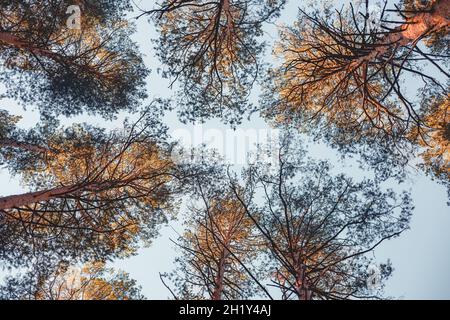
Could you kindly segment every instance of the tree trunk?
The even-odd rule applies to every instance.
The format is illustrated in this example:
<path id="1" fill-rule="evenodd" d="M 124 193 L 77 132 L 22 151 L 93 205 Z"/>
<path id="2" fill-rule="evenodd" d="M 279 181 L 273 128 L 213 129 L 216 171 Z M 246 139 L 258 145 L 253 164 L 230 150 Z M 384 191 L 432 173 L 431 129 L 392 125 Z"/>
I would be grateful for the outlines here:
<path id="1" fill-rule="evenodd" d="M 117 181 L 106 181 L 102 182 L 98 182 L 86 183 L 82 185 L 74 185 L 56 188 L 40 191 L 9 196 L 3 197 L 0 198 L 0 210 L 11 209 L 21 207 L 43 201 L 48 201 L 55 198 L 59 198 L 69 194 L 73 194 L 77 192 L 83 191 L 97 193 L 103 190 L 112 188 L 117 185 Z"/>
<path id="2" fill-rule="evenodd" d="M 352 62 L 352 67 L 357 67 L 366 62 L 374 61 L 377 56 L 381 56 L 387 53 L 392 47 L 397 45 L 402 46 L 406 46 L 415 42 L 428 33 L 438 32 L 439 31 L 450 26 L 450 22 L 449 18 L 450 12 L 450 0 L 436 0 L 430 11 L 419 13 L 412 17 L 407 19 L 405 24 L 398 27 L 393 31 L 384 37 L 377 45 L 374 50 L 367 55 Z"/>
<path id="3" fill-rule="evenodd" d="M 306 278 L 305 267 L 304 265 L 300 263 L 300 267 L 296 270 L 296 280 L 294 286 L 298 299 L 304 301 L 308 301 L 312 299 L 312 293 L 310 289 L 309 288 L 308 282 Z"/>
<path id="4" fill-rule="evenodd" d="M 33 44 L 23 40 L 7 32 L 0 32 L 0 45 L 2 42 L 12 47 L 30 52 L 35 55 L 48 58 L 59 64 L 64 65 L 72 65 L 83 68 L 94 74 L 99 78 L 107 79 L 107 75 L 102 73 L 93 66 L 89 65 L 77 65 L 77 56 L 66 56 L 60 53 L 58 53 L 46 48 L 45 49 L 36 47 Z M 90 50 L 85 51 L 89 52 Z"/>
<path id="5" fill-rule="evenodd" d="M 16 36 L 15 37 L 12 33 L 6 32 L 0 32 L 0 42 L 6 43 L 8 45 L 14 47 L 18 49 L 23 49 L 28 51 L 34 54 L 47 57 L 56 60 L 58 60 L 58 54 L 55 53 L 50 50 L 42 49 L 36 47 L 32 44 L 25 41 Z"/>
<path id="6" fill-rule="evenodd" d="M 217 276 L 215 280 L 215 285 L 214 290 L 212 296 L 212 300 L 221 300 L 222 298 L 222 294 L 224 287 L 225 266 L 227 257 L 228 257 L 228 251 L 229 250 L 225 249 L 219 261 L 218 268 L 218 272 Z"/>
<path id="7" fill-rule="evenodd" d="M 35 145 L 17 141 L 12 139 L 1 139 L 0 142 L 0 148 L 4 147 L 8 147 L 21 149 L 32 152 L 39 153 L 43 153 L 52 152 L 50 149 L 43 147 Z"/>
<path id="8" fill-rule="evenodd" d="M 63 187 L 51 189 L 43 191 L 34 192 L 17 195 L 8 196 L 0 198 L 0 210 L 10 209 L 15 208 L 21 207 L 35 203 L 43 201 L 47 201 L 53 198 L 72 192 L 77 189 L 72 186 L 68 187 Z"/>

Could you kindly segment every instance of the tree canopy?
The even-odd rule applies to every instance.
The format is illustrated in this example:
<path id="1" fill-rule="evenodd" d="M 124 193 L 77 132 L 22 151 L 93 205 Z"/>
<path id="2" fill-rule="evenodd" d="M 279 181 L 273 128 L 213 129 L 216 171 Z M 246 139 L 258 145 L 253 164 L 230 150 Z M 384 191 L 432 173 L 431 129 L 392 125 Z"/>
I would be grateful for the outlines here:
<path id="1" fill-rule="evenodd" d="M 400 198 L 391 190 L 382 191 L 381 186 L 370 180 L 356 181 L 342 174 L 335 175 L 331 173 L 330 164 L 325 161 L 315 162 L 307 158 L 291 134 L 284 137 L 278 153 L 280 162 L 275 168 L 266 164 L 257 162 L 244 172 L 245 190 L 254 197 L 242 197 L 238 192 L 237 183 L 232 181 L 231 187 L 237 199 L 255 224 L 264 240 L 271 267 L 269 274 L 272 285 L 280 290 L 283 299 L 298 299 L 302 300 L 325 299 L 377 298 L 381 296 L 384 280 L 391 274 L 390 265 L 383 263 L 378 266 L 379 275 L 378 283 L 373 287 L 369 286 L 370 267 L 377 262 L 366 255 L 385 241 L 398 236 L 408 228 L 412 208 L 410 196 L 405 192 Z M 257 199 L 258 192 L 263 194 L 263 201 Z"/>
<path id="2" fill-rule="evenodd" d="M 183 120 L 194 121 L 218 117 L 229 123 L 235 124 L 240 122 L 242 115 L 251 109 L 248 99 L 252 86 L 259 77 L 262 67 L 261 54 L 265 46 L 260 40 L 263 33 L 262 28 L 263 24 L 272 20 L 278 16 L 285 0 L 264 1 L 252 0 L 222 0 L 214 1 L 192 0 L 167 0 L 159 4 L 156 8 L 145 13 L 151 15 L 157 26 L 160 36 L 156 43 L 157 53 L 162 63 L 167 66 L 167 73 L 174 81 L 179 80 L 180 86 L 179 112 Z"/>
<path id="3" fill-rule="evenodd" d="M 397 196 L 393 190 L 383 190 L 379 184 L 371 180 L 356 181 L 342 174 L 332 175 L 330 165 L 325 161 L 316 162 L 307 158 L 294 133 L 285 136 L 278 152 L 279 162 L 276 166 L 258 161 L 243 170 L 241 178 L 224 171 L 218 187 L 211 187 L 211 183 L 198 181 L 197 195 L 200 208 L 192 208 L 188 213 L 188 231 L 177 243 L 184 253 L 176 259 L 177 269 L 168 277 L 174 288 L 172 292 L 176 298 L 205 299 L 238 299 L 255 297 L 308 300 L 319 299 L 378 299 L 383 297 L 384 281 L 391 275 L 392 269 L 389 261 L 378 263 L 368 255 L 384 242 L 397 237 L 408 228 L 413 205 L 408 192 Z M 266 150 L 260 147 L 258 153 L 261 157 Z M 374 276 L 370 269 L 375 267 L 378 273 Z M 270 286 L 278 289 L 276 296 Z"/>
<path id="4" fill-rule="evenodd" d="M 143 63 L 141 55 L 130 37 L 133 31 L 133 25 L 123 17 L 132 9 L 130 1 L 93 1 L 89 0 L 69 1 L 51 0 L 17 1 L 7 0 L 0 3 L 0 80 L 7 89 L 6 95 L 17 99 L 25 107 L 37 106 L 44 115 L 75 115 L 84 112 L 110 117 L 121 110 L 132 110 L 147 96 L 144 87 L 148 72 Z M 69 29 L 67 24 L 71 15 L 65 12 L 73 4 L 78 5 L 82 13 L 80 29 Z"/>
<path id="5" fill-rule="evenodd" d="M 140 287 L 136 285 L 136 281 L 129 278 L 127 273 L 108 268 L 101 262 L 90 262 L 81 267 L 69 266 L 65 263 L 59 263 L 54 270 L 50 269 L 35 268 L 25 274 L 7 278 L 4 285 L 0 286 L 0 299 L 23 300 L 140 300 L 144 298 L 140 291 Z"/>
<path id="6" fill-rule="evenodd" d="M 178 218 L 183 229 L 172 243 L 178 249 L 173 268 L 160 273 L 160 279 L 174 299 L 225 300 L 262 298 L 290 300 L 384 299 L 384 285 L 394 270 L 390 261 L 379 261 L 374 254 L 381 245 L 408 230 L 415 204 L 401 185 L 412 163 L 450 190 L 449 26 L 450 0 L 395 0 L 378 3 L 373 0 L 357 0 L 338 7 L 334 1 L 315 2 L 300 9 L 296 21 L 290 25 L 276 25 L 280 34 L 273 47 L 274 62 L 265 55 L 272 35 L 265 36 L 266 26 L 277 21 L 288 0 L 160 0 L 149 9 L 141 9 L 131 0 L 3 0 L 0 4 L 0 102 L 7 101 L 37 113 L 39 120 L 25 127 L 17 109 L 0 110 L 0 169 L 20 182 L 22 192 L 0 195 L 0 267 L 13 271 L 0 286 L 0 299 L 33 300 L 117 300 L 144 299 L 140 286 L 125 272 L 115 270 L 108 263 L 137 254 L 140 247 L 152 245 L 162 226 Z M 252 161 L 237 170 L 204 146 L 190 150 L 173 140 L 166 125 L 168 111 L 176 110 L 181 124 L 202 122 L 215 118 L 236 130 L 245 117 L 258 111 L 268 127 L 281 129 L 281 139 L 275 151 L 259 143 Z M 311 158 L 305 149 L 307 139 L 334 147 L 343 158 L 356 156 L 364 171 L 362 178 L 352 177 L 353 170 L 340 171 L 327 160 Z M 162 77 L 170 77 L 173 99 L 147 97 L 156 84 L 146 80 L 151 72 L 144 63 L 144 55 L 157 55 L 163 70 Z M 135 21 L 144 17 L 157 28 L 153 51 L 144 53 L 135 41 Z M 123 124 L 117 128 L 111 120 L 123 114 Z M 394 190 L 386 187 L 386 181 L 399 184 Z M 68 117 L 84 116 L 80 123 Z M 268 154 L 274 156 L 269 164 L 265 159 Z"/>
<path id="7" fill-rule="evenodd" d="M 14 174 L 18 175 L 31 191 L 23 194 L 0 197 L 1 237 L 1 257 L 14 263 L 33 257 L 36 251 L 50 254 L 89 257 L 100 259 L 112 255 L 132 253 L 139 238 L 149 241 L 155 234 L 158 225 L 168 219 L 173 208 L 174 178 L 183 175 L 170 158 L 168 149 L 155 137 L 162 138 L 165 129 L 158 127 L 155 116 L 143 114 L 137 122 L 125 124 L 124 129 L 109 133 L 86 125 L 76 125 L 72 127 L 47 131 L 41 128 L 27 133 L 19 132 L 0 141 L 1 157 Z"/>
<path id="8" fill-rule="evenodd" d="M 385 2 L 379 11 L 369 9 L 377 4 L 373 1 L 361 1 L 359 6 L 352 2 L 336 11 L 333 7 L 321 9 L 315 7 L 311 10 L 301 9 L 297 21 L 291 26 L 281 27 L 280 39 L 274 49 L 275 54 L 281 57 L 281 65 L 272 69 L 269 74 L 262 100 L 263 115 L 273 123 L 280 126 L 295 127 L 315 138 L 322 140 L 346 154 L 360 153 L 366 164 L 378 170 L 381 176 L 405 176 L 399 172 L 416 156 L 421 153 L 425 156 L 426 168 L 431 164 L 426 155 L 435 147 L 427 145 L 431 136 L 437 137 L 448 121 L 441 115 L 448 112 L 448 81 L 450 72 L 448 68 L 449 54 L 447 36 L 450 21 L 448 15 L 450 6 L 447 0 L 424 1 Z M 434 101 L 443 101 L 441 113 L 437 113 Z M 440 161 L 442 171 L 449 165 Z M 448 177 L 438 175 L 446 183 Z M 421 148 L 431 149 L 422 153 Z"/>
<path id="9" fill-rule="evenodd" d="M 448 27 L 448 2 L 444 1 L 433 1 L 429 8 L 417 8 L 413 11 L 406 8 L 393 10 L 404 21 L 396 22 L 385 6 L 379 16 L 372 17 L 368 9 L 370 1 L 366 1 L 366 11 L 356 11 L 352 5 L 348 10 L 327 11 L 323 14 L 300 11 L 299 20 L 294 26 L 281 29 L 281 40 L 274 51 L 283 56 L 283 64 L 274 74 L 274 85 L 280 97 L 269 106 L 268 114 L 275 113 L 275 120 L 284 121 L 290 112 L 299 113 L 302 120 L 323 119 L 326 123 L 348 133 L 353 132 L 352 136 L 381 134 L 394 135 L 403 134 L 412 125 L 423 125 L 423 117 L 416 106 L 405 95 L 401 81 L 404 73 L 418 75 L 425 85 L 438 86 L 444 94 L 447 87 L 426 71 L 420 71 L 419 65 L 429 63 L 448 77 L 450 72 L 442 65 L 448 62 L 442 34 Z M 431 48 L 420 48 L 421 43 Z"/>

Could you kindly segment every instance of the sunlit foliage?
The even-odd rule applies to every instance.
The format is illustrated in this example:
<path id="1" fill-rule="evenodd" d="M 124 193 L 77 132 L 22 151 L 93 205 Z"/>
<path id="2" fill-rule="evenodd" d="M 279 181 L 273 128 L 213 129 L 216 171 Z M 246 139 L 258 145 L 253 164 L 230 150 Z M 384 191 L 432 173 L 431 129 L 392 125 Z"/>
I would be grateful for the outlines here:
<path id="1" fill-rule="evenodd" d="M 134 280 L 130 279 L 127 273 L 110 268 L 106 268 L 105 264 L 100 262 L 90 262 L 81 267 L 69 266 L 63 263 L 59 264 L 55 269 L 50 271 L 37 268 L 23 275 L 7 278 L 4 285 L 0 287 L 0 299 L 21 300 L 139 300 L 144 298 Z"/>
<path id="2" fill-rule="evenodd" d="M 0 140 L 1 156 L 13 174 L 18 175 L 31 192 L 0 198 L 0 258 L 14 264 L 31 262 L 36 253 L 77 259 L 93 258 L 102 260 L 119 255 L 133 254 L 139 240 L 150 241 L 156 233 L 158 225 L 168 220 L 175 205 L 172 196 L 174 191 L 173 176 L 182 176 L 170 158 L 169 150 L 163 143 L 164 130 L 153 115 L 144 114 L 137 122 L 125 123 L 124 129 L 109 133 L 86 125 L 76 125 L 63 130 L 59 129 L 49 132 L 44 130 L 28 132 Z M 156 138 L 162 139 L 157 143 Z"/>
<path id="3" fill-rule="evenodd" d="M 131 110 L 147 95 L 143 89 L 145 77 L 148 73 L 144 66 L 140 55 L 130 37 L 133 30 L 132 24 L 124 19 L 124 15 L 131 9 L 129 1 L 99 1 L 83 0 L 75 1 L 41 0 L 25 1 L 7 0 L 0 3 L 0 80 L 7 88 L 6 95 L 17 99 L 25 107 L 38 106 L 43 115 L 74 115 L 82 112 L 97 113 L 110 117 L 120 110 Z M 65 13 L 71 5 L 78 5 L 81 10 L 81 29 L 69 29 L 67 25 L 71 13 Z"/>
<path id="4" fill-rule="evenodd" d="M 242 197 L 237 191 L 239 187 L 237 181 L 231 182 L 236 199 L 240 202 L 260 232 L 260 236 L 265 242 L 269 257 L 268 264 L 271 268 L 270 277 L 273 286 L 279 289 L 282 298 L 306 300 L 319 299 L 376 299 L 382 297 L 384 281 L 392 271 L 389 263 L 376 266 L 376 261 L 367 255 L 385 241 L 397 237 L 407 229 L 412 209 L 411 200 L 406 192 L 400 198 L 391 190 L 382 191 L 379 185 L 368 179 L 358 182 L 342 174 L 332 175 L 329 163 L 322 161 L 314 162 L 307 159 L 298 144 L 298 135 L 287 134 L 284 138 L 279 151 L 279 164 L 273 167 L 263 162 L 256 163 L 244 172 L 245 188 L 250 195 L 264 194 L 262 201 L 255 196 Z M 370 282 L 372 276 L 370 266 L 374 266 L 378 272 L 374 286 Z"/>
<path id="5" fill-rule="evenodd" d="M 228 195 L 202 184 L 201 186 L 200 205 L 190 208 L 189 213 L 188 228 L 185 234 L 179 240 L 178 245 L 182 251 L 182 255 L 176 260 L 178 270 L 168 276 L 174 283 L 175 297 L 187 299 L 210 299 L 214 300 L 231 299 L 240 299 L 252 297 L 258 292 L 255 288 L 254 280 L 248 272 L 252 267 L 252 260 L 257 257 L 259 241 L 256 236 L 254 224 L 246 214 L 242 205 L 229 194 Z"/>

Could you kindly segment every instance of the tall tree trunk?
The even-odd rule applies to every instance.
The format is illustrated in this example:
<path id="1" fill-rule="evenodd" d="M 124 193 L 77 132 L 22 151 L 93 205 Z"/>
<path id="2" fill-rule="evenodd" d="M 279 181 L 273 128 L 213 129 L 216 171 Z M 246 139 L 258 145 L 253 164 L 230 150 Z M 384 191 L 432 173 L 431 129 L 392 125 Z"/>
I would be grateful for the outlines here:
<path id="1" fill-rule="evenodd" d="M 68 187 L 63 187 L 57 188 L 41 191 L 28 193 L 17 195 L 8 196 L 0 198 L 0 210 L 10 209 L 15 208 L 21 207 L 35 203 L 43 201 L 47 201 L 51 199 L 62 195 L 67 194 L 77 189 L 72 186 Z"/>
<path id="2" fill-rule="evenodd" d="M 53 61 L 62 65 L 73 65 L 77 67 L 82 68 L 95 75 L 99 78 L 103 78 L 104 79 L 108 78 L 108 74 L 103 74 L 93 66 L 88 64 L 84 65 L 77 65 L 78 57 L 74 55 L 72 56 L 65 56 L 65 55 L 51 50 L 47 48 L 39 48 L 28 42 L 23 40 L 16 36 L 8 32 L 4 32 L 0 31 L 0 45 L 2 42 L 12 47 L 26 51 L 27 51 L 37 56 L 44 57 L 53 60 Z M 85 50 L 87 51 L 79 54 L 82 55 L 92 50 Z"/>
<path id="3" fill-rule="evenodd" d="M 410 18 L 407 19 L 405 23 L 394 30 L 377 43 L 373 51 L 372 51 L 367 55 L 352 62 L 351 67 L 358 67 L 363 63 L 375 60 L 377 56 L 381 56 L 385 54 L 394 46 L 406 46 L 413 43 L 418 40 L 423 36 L 429 33 L 437 32 L 445 28 L 449 28 L 450 24 L 449 15 L 450 17 L 450 0 L 436 0 L 432 7 L 429 11 L 419 13 Z"/>
<path id="4" fill-rule="evenodd" d="M 54 151 L 47 148 L 36 145 L 18 141 L 13 139 L 0 139 L 0 148 L 5 147 L 17 148 L 20 149 L 36 153 L 43 153 L 54 152 Z"/>
<path id="5" fill-rule="evenodd" d="M 10 209 L 15 208 L 21 207 L 39 202 L 46 201 L 57 198 L 83 191 L 97 193 L 107 189 L 112 188 L 117 185 L 118 181 L 105 181 L 103 182 L 97 182 L 87 183 L 80 185 L 74 185 L 55 188 L 40 191 L 21 194 L 3 197 L 0 198 L 0 210 Z"/>
<path id="6" fill-rule="evenodd" d="M 312 299 L 312 293 L 310 289 L 309 288 L 308 282 L 306 278 L 305 268 L 304 264 L 300 264 L 300 266 L 296 272 L 296 280 L 294 286 L 298 299 L 304 301 L 308 301 Z"/>
<path id="7" fill-rule="evenodd" d="M 229 254 L 228 250 L 225 248 L 219 261 L 218 266 L 218 273 L 215 280 L 215 285 L 214 290 L 212 296 L 212 300 L 221 300 L 224 287 L 224 283 L 225 269 L 226 261 Z"/>
<path id="8" fill-rule="evenodd" d="M 34 45 L 23 40 L 9 32 L 0 32 L 0 41 L 12 47 L 25 50 L 37 55 L 41 56 L 45 56 L 52 59 L 56 60 L 60 60 L 61 57 L 56 53 L 50 50 L 35 47 Z"/>

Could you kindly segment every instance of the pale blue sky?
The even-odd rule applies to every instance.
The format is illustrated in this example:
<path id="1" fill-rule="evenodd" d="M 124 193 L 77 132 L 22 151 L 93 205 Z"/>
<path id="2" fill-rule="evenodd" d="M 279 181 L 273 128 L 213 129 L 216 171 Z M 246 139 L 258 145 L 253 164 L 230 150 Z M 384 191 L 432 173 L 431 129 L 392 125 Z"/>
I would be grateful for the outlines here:
<path id="1" fill-rule="evenodd" d="M 399 190 L 410 189 L 416 206 L 411 225 L 411 230 L 405 233 L 399 238 L 385 243 L 376 250 L 375 257 L 380 261 L 390 258 L 395 269 L 393 277 L 387 283 L 386 294 L 395 298 L 426 299 L 450 299 L 450 255 L 448 247 L 450 240 L 450 210 L 446 205 L 447 197 L 445 189 L 419 172 L 411 172 L 408 181 L 400 187 L 395 184 L 389 186 Z M 128 272 L 143 288 L 144 294 L 150 299 L 165 299 L 170 295 L 159 280 L 159 272 L 166 272 L 173 269 L 173 260 L 175 256 L 174 246 L 168 238 L 177 239 L 174 229 L 182 233 L 181 225 L 175 222 L 162 229 L 161 235 L 150 248 L 141 249 L 135 257 L 115 262 L 114 265 Z M 137 24 L 138 30 L 135 38 L 146 55 L 145 62 L 153 71 L 148 83 L 148 90 L 151 97 L 170 97 L 172 93 L 168 88 L 169 81 L 160 77 L 156 71 L 162 67 L 155 56 L 150 39 L 155 38 L 156 34 L 152 25 L 142 18 Z M 308 147 L 314 157 L 330 159 L 336 168 L 356 177 L 361 176 L 361 171 L 348 163 L 344 165 L 332 150 L 323 146 L 312 146 Z M 9 110 L 13 114 L 24 115 L 20 125 L 24 127 L 31 127 L 38 119 L 38 114 L 29 110 L 25 112 L 13 101 L 0 100 L 0 108 Z M 0 174 L 0 195 L 7 195 L 24 192 L 17 181 L 12 179 L 4 169 Z M 109 128 L 120 126 L 124 114 L 120 114 L 118 121 L 106 122 L 100 118 L 84 116 L 66 120 L 65 124 L 84 121 Z M 295 18 L 300 1 L 291 0 L 279 21 L 289 25 Z M 194 125 L 183 125 L 177 119 L 174 113 L 167 115 L 165 121 L 172 133 L 182 128 L 194 132 Z M 269 127 L 255 115 L 251 121 L 245 121 L 241 127 L 245 129 L 263 129 Z M 212 119 L 204 125 L 204 129 L 216 129 L 224 132 L 229 128 Z M 277 38 L 275 26 L 267 26 L 266 41 L 271 42 Z M 142 7 L 148 7 L 153 1 L 141 0 Z"/>

